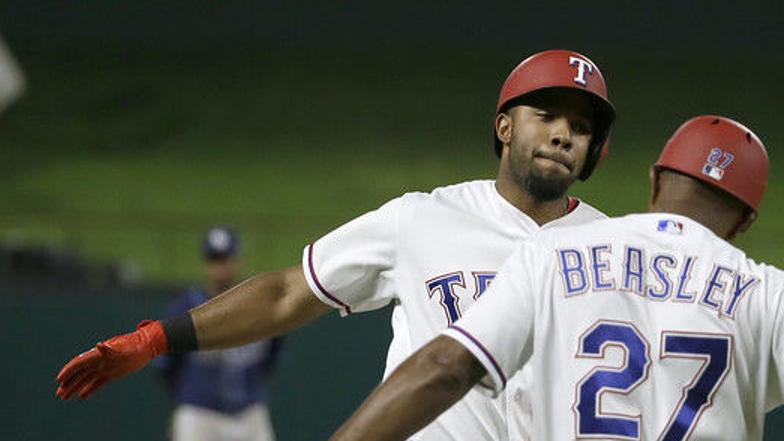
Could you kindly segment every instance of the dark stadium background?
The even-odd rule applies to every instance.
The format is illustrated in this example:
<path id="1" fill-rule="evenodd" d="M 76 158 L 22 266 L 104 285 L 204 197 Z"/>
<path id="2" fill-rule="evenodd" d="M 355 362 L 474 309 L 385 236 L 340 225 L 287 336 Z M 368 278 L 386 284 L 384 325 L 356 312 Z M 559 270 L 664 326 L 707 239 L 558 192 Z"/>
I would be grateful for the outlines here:
<path id="1" fill-rule="evenodd" d="M 0 31 L 27 74 L 28 93 L 0 117 L 0 344 L 2 354 L 0 440 L 162 440 L 170 403 L 149 370 L 103 390 L 91 401 L 63 403 L 54 399 L 54 376 L 65 360 L 102 338 L 130 329 L 139 319 L 157 316 L 163 304 L 185 285 L 199 281 L 198 238 L 212 222 L 231 223 L 242 232 L 246 274 L 299 263 L 302 246 L 345 221 L 403 193 L 469 179 L 493 177 L 496 164 L 491 145 L 491 120 L 498 89 L 508 71 L 529 53 L 563 46 L 584 52 L 602 67 L 620 116 L 612 136 L 611 154 L 588 184 L 577 184 L 572 192 L 613 215 L 647 208 L 647 168 L 676 125 L 695 114 L 719 113 L 744 121 L 766 141 L 773 166 L 760 220 L 739 243 L 755 258 L 784 266 L 782 224 L 784 184 L 781 105 L 784 97 L 784 7 L 781 3 L 697 2 L 446 2 L 160 1 L 94 2 L 7 0 L 0 2 Z M 388 309 L 347 319 L 329 318 L 289 336 L 286 359 L 274 383 L 273 416 L 280 441 L 325 439 L 352 411 L 381 377 L 389 334 Z M 784 419 L 774 416 L 769 419 L 769 441 L 784 437 Z"/>

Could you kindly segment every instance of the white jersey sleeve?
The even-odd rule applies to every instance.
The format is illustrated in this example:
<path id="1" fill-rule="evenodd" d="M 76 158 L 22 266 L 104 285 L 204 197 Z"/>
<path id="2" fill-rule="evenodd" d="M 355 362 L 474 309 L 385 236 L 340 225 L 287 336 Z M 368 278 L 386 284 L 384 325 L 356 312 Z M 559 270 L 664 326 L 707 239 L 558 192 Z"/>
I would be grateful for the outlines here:
<path id="1" fill-rule="evenodd" d="M 480 385 L 491 390 L 494 397 L 504 389 L 508 378 L 522 367 L 531 356 L 534 326 L 535 306 L 535 287 L 528 269 L 536 260 L 536 250 L 533 241 L 526 241 L 511 256 L 500 269 L 496 278 L 481 299 L 463 317 L 441 333 L 456 340 L 467 348 L 486 368 L 488 375 L 480 381 Z"/>
<path id="2" fill-rule="evenodd" d="M 340 310 L 342 315 L 377 309 L 387 305 L 395 296 L 391 274 L 395 265 L 398 234 L 399 211 L 403 198 L 396 198 L 374 211 L 365 214 L 339 227 L 306 247 L 303 252 L 302 265 L 306 279 L 313 293 L 323 302 Z"/>
<path id="3" fill-rule="evenodd" d="M 766 267 L 766 279 L 770 285 L 765 291 L 768 296 L 765 300 L 766 308 L 764 309 L 769 315 L 764 319 L 772 328 L 770 362 L 771 360 L 770 375 L 767 387 L 766 410 L 770 410 L 784 404 L 784 272 L 772 267 Z"/>

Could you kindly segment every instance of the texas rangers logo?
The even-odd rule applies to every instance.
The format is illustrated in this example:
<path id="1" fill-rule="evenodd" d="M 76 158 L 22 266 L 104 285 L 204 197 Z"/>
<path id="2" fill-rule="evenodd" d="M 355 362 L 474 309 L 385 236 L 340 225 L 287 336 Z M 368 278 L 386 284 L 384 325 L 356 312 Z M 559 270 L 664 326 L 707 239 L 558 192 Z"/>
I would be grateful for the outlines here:
<path id="1" fill-rule="evenodd" d="M 732 153 L 726 152 L 718 148 L 712 148 L 702 169 L 702 174 L 707 176 L 715 180 L 719 181 L 723 179 L 725 169 L 733 162 L 734 156 Z"/>
<path id="2" fill-rule="evenodd" d="M 576 83 L 584 87 L 587 86 L 587 81 L 585 77 L 586 73 L 592 74 L 594 69 L 593 65 L 588 61 L 582 58 L 574 56 L 569 56 L 569 65 L 572 66 L 577 67 L 577 75 L 573 79 Z"/>

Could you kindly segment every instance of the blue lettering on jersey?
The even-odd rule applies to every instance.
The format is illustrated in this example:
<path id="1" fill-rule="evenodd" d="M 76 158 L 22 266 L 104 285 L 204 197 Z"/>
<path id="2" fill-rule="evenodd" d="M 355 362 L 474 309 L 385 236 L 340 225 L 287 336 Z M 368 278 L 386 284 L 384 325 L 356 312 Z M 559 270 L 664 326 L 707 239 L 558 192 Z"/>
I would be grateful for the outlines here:
<path id="1" fill-rule="evenodd" d="M 759 281 L 760 280 L 752 276 L 747 277 L 740 273 L 736 273 L 734 279 L 732 289 L 732 297 L 722 312 L 725 316 L 734 319 L 735 311 L 739 301 L 744 295 L 752 290 L 752 288 L 756 286 Z"/>
<path id="2" fill-rule="evenodd" d="M 686 287 L 691 277 L 691 272 L 697 257 L 690 256 L 686 258 L 679 277 L 679 282 L 674 301 L 687 302 L 694 302 L 695 292 L 686 292 Z"/>
<path id="3" fill-rule="evenodd" d="M 462 272 L 454 272 L 441 276 L 439 276 L 426 282 L 426 285 L 430 299 L 437 291 L 440 295 L 440 303 L 446 313 L 448 321 L 450 325 L 456 321 L 461 317 L 461 313 L 459 303 L 459 299 L 454 289 L 456 285 L 465 288 L 465 284 Z"/>
<path id="4" fill-rule="evenodd" d="M 475 283 L 475 292 L 473 296 L 474 299 L 478 299 L 486 290 L 497 274 L 494 272 L 482 271 L 484 272 L 474 271 L 472 273 Z"/>
<path id="5" fill-rule="evenodd" d="M 702 297 L 701 295 L 700 303 L 713 309 L 718 310 L 722 301 L 721 298 L 717 300 L 713 298 L 713 293 L 723 294 L 726 287 L 725 282 L 721 280 L 722 274 L 733 274 L 732 270 L 715 264 L 712 271 L 708 279 Z"/>
<path id="6" fill-rule="evenodd" d="M 561 273 L 565 286 L 567 297 L 584 293 L 588 290 L 588 283 L 585 271 L 585 259 L 581 251 L 574 249 L 564 249 L 556 251 L 559 257 L 559 264 L 561 269 Z"/>
<path id="7" fill-rule="evenodd" d="M 670 297 L 672 289 L 672 283 L 667 272 L 664 267 L 671 269 L 675 269 L 677 263 L 676 259 L 672 256 L 664 254 L 659 254 L 652 259 L 651 266 L 652 271 L 656 280 L 660 284 L 659 289 L 654 289 L 654 287 L 648 287 L 647 292 L 648 297 L 655 300 L 665 300 Z"/>
<path id="8" fill-rule="evenodd" d="M 611 253 L 611 245 L 600 245 L 598 246 L 589 247 L 589 254 L 591 258 L 591 261 L 593 289 L 597 291 L 604 290 L 611 290 L 615 288 L 615 282 L 611 275 L 608 280 L 605 275 L 610 272 L 610 265 L 603 254 L 607 253 Z"/>
<path id="9" fill-rule="evenodd" d="M 632 291 L 641 295 L 644 294 L 645 284 L 645 267 L 643 263 L 644 259 L 644 251 L 640 248 L 626 246 L 623 266 L 624 270 L 623 285 L 622 289 L 628 291 Z"/>
<path id="10" fill-rule="evenodd" d="M 730 268 L 715 265 L 705 281 L 703 290 L 699 295 L 690 289 L 692 274 L 697 257 L 693 256 L 678 256 L 662 253 L 649 255 L 643 247 L 625 245 L 622 264 L 618 259 L 613 259 L 612 247 L 607 244 L 589 246 L 584 250 L 574 248 L 556 249 L 556 256 L 565 293 L 567 298 L 589 292 L 616 291 L 634 292 L 645 298 L 655 301 L 669 301 L 683 303 L 695 303 L 718 312 L 719 316 L 733 320 L 739 304 L 746 295 L 754 291 L 760 280 L 752 276 L 742 274 Z M 616 279 L 622 281 L 621 286 L 616 288 Z M 481 280 L 474 274 L 478 287 Z"/>

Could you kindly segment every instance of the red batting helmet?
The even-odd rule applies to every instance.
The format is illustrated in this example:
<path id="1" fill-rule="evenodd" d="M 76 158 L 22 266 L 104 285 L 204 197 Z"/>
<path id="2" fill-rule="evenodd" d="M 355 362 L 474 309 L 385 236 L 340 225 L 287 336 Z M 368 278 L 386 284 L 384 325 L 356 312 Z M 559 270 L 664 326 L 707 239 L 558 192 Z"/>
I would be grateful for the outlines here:
<path id="1" fill-rule="evenodd" d="M 564 88 L 576 90 L 588 94 L 592 101 L 594 109 L 594 123 L 595 129 L 585 164 L 579 178 L 583 180 L 587 179 L 606 152 L 610 128 L 615 118 L 615 111 L 608 99 L 607 89 L 604 78 L 596 65 L 584 55 L 568 50 L 550 50 L 535 54 L 521 62 L 510 74 L 501 88 L 496 110 L 496 116 L 513 105 L 520 103 L 519 99 L 531 93 L 554 88 Z M 502 146 L 496 135 L 495 140 L 495 153 L 500 157 Z"/>
<path id="2" fill-rule="evenodd" d="M 719 116 L 707 115 L 693 118 L 679 127 L 666 144 L 658 160 L 654 165 L 655 169 L 670 169 L 689 176 L 729 193 L 757 212 L 765 190 L 768 173 L 768 155 L 762 142 L 752 131 L 734 120 Z"/>

